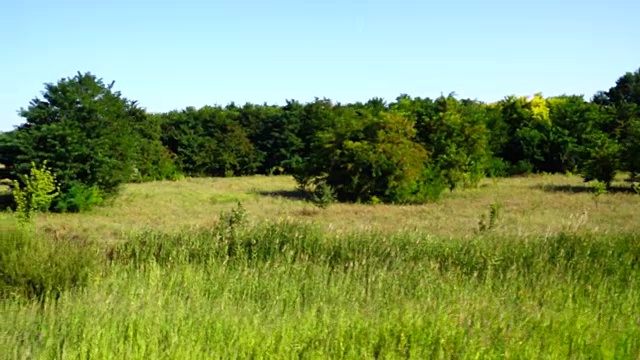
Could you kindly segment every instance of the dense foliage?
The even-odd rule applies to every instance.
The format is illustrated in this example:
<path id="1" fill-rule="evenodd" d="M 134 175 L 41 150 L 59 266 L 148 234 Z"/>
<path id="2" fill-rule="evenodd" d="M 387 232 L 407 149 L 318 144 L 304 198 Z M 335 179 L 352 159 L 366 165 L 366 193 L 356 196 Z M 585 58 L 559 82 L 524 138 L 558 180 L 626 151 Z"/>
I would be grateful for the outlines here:
<path id="1" fill-rule="evenodd" d="M 425 187 L 421 183 L 425 174 L 428 158 L 426 150 L 413 140 L 416 132 L 412 123 L 398 114 L 383 112 L 373 114 L 363 111 L 338 107 L 335 116 L 324 130 L 320 130 L 312 137 L 310 151 L 295 170 L 298 181 L 304 185 L 327 185 L 333 189 L 338 200 L 368 202 L 374 199 L 386 202 L 402 203 L 423 201 Z"/>
<path id="2" fill-rule="evenodd" d="M 156 179 L 172 172 L 173 163 L 169 152 L 165 150 L 159 140 L 160 130 L 153 127 L 145 111 L 113 89 L 113 83 L 107 84 L 93 75 L 78 73 L 74 78 L 61 79 L 57 84 L 46 84 L 42 97 L 33 99 L 27 109 L 21 109 L 20 114 L 26 119 L 25 123 L 3 138 L 0 145 L 2 156 L 0 160 L 9 167 L 15 177 L 29 172 L 32 164 L 46 162 L 59 181 L 61 193 L 54 206 L 62 210 L 73 209 L 78 202 L 76 195 L 83 197 L 98 192 L 107 196 L 116 193 L 120 184 L 140 178 Z"/>
<path id="3" fill-rule="evenodd" d="M 303 188 L 328 187 L 341 201 L 421 202 L 436 199 L 442 190 L 475 186 L 482 177 L 545 172 L 579 172 L 586 181 L 599 180 L 609 185 L 619 171 L 627 172 L 634 176 L 640 172 L 640 87 L 640 70 L 621 76 L 610 90 L 597 93 L 590 101 L 574 94 L 545 98 L 540 93 L 528 98 L 511 96 L 492 104 L 448 95 L 433 99 L 402 95 L 389 104 L 377 97 L 364 103 L 337 104 L 325 98 L 304 104 L 289 99 L 284 106 L 246 104 L 183 109 L 160 114 L 150 114 L 91 74 L 81 74 L 46 86 L 42 99 L 36 98 L 21 114 L 27 122 L 10 133 L 0 134 L 0 161 L 14 178 L 27 173 L 32 162 L 39 164 L 46 160 L 60 182 L 61 195 L 56 206 L 61 210 L 82 210 L 76 203 L 89 202 L 113 194 L 123 182 L 174 179 L 179 176 L 222 176 L 285 173 L 294 175 Z"/>

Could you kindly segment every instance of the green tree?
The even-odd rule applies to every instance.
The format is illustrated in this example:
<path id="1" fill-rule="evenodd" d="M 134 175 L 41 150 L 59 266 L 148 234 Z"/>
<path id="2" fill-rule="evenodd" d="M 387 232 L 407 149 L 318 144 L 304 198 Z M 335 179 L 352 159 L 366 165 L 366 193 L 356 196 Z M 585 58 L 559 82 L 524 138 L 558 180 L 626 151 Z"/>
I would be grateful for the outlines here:
<path id="1" fill-rule="evenodd" d="M 486 107 L 481 104 L 468 100 L 461 101 L 450 95 L 446 97 L 442 96 L 435 100 L 417 98 L 413 99 L 403 94 L 389 107 L 398 113 L 408 117 L 414 121 L 417 134 L 415 141 L 424 147 L 429 155 L 429 167 L 440 173 L 446 184 L 452 190 L 459 186 L 467 187 L 476 185 L 483 176 L 491 154 L 489 146 L 489 134 L 486 127 L 487 117 Z"/>
<path id="2" fill-rule="evenodd" d="M 124 98 L 120 92 L 112 90 L 114 83 L 106 84 L 100 79 L 90 73 L 79 73 L 71 78 L 64 78 L 54 84 L 47 83 L 41 98 L 34 98 L 27 109 L 21 109 L 20 114 L 27 121 L 12 133 L 11 142 L 2 150 L 10 153 L 4 159 L 16 175 L 28 173 L 32 162 L 39 163 L 46 161 L 59 182 L 62 195 L 78 184 L 83 184 L 89 187 L 96 187 L 105 194 L 114 195 L 121 184 L 131 179 L 138 158 L 137 149 L 140 138 L 131 124 L 136 122 L 140 112 L 135 102 Z"/>
<path id="3" fill-rule="evenodd" d="M 580 167 L 580 171 L 585 181 L 597 180 L 605 183 L 608 188 L 615 177 L 617 171 L 620 167 L 620 154 L 621 148 L 618 142 L 603 132 L 595 132 L 585 136 L 585 143 L 582 149 L 583 153 Z"/>
<path id="4" fill-rule="evenodd" d="M 427 180 L 427 154 L 423 147 L 413 141 L 415 134 L 414 124 L 397 113 L 381 112 L 376 115 L 364 111 L 336 106 L 333 117 L 327 116 L 323 119 L 332 119 L 329 125 L 317 133 L 312 142 L 310 155 L 305 158 L 301 170 L 305 178 L 298 177 L 300 183 L 306 184 L 306 179 L 317 186 L 328 185 L 339 201 L 362 202 L 379 201 L 393 203 L 410 203 L 427 201 L 435 194 L 429 191 Z"/>
<path id="5" fill-rule="evenodd" d="M 174 180 L 181 177 L 181 173 L 175 161 L 175 155 L 165 147 L 162 141 L 162 127 L 164 119 L 160 114 L 148 114 L 142 109 L 137 108 L 132 111 L 133 118 L 137 121 L 131 123 L 138 138 L 138 145 L 136 148 L 136 158 L 134 164 L 134 173 L 131 181 L 136 182 L 140 182 L 162 180 Z"/>
<path id="6" fill-rule="evenodd" d="M 640 68 L 634 72 L 627 72 L 617 80 L 615 85 L 606 92 L 601 92 L 594 97 L 594 101 L 602 105 L 611 109 L 615 112 L 615 122 L 613 128 L 609 132 L 614 134 L 615 138 L 620 142 L 621 150 L 620 166 L 622 170 L 629 171 L 632 175 L 636 175 L 640 173 L 640 133 Z"/>
<path id="7" fill-rule="evenodd" d="M 294 101 L 288 101 L 284 107 L 270 106 L 265 105 L 259 106 L 248 104 L 237 110 L 241 125 L 245 128 L 251 142 L 259 155 L 260 163 L 257 172 L 264 174 L 287 172 L 291 170 L 289 164 L 303 146 L 302 140 L 298 136 L 301 127 L 300 112 L 303 106 Z"/>
<path id="8" fill-rule="evenodd" d="M 187 174 L 197 176 L 212 176 L 245 175 L 254 173 L 259 163 L 259 159 L 254 147 L 240 123 L 231 117 L 230 112 L 218 106 L 206 106 L 197 110 L 191 107 L 180 112 L 176 111 L 166 114 L 163 129 L 162 141 L 171 152 L 176 155 L 176 160 L 183 171 Z"/>

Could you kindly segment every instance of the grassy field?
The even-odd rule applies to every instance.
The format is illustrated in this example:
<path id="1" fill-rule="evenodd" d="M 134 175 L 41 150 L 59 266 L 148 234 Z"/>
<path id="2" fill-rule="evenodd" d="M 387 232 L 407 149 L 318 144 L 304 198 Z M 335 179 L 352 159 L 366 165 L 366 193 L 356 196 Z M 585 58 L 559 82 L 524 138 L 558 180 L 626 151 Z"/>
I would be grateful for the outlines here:
<path id="1" fill-rule="evenodd" d="M 474 236 L 481 216 L 488 213 L 491 203 L 500 204 L 500 209 L 496 232 L 511 235 L 554 234 L 564 231 L 594 231 L 602 233 L 640 231 L 640 197 L 628 191 L 614 191 L 595 199 L 589 187 L 577 176 L 542 175 L 529 177 L 502 179 L 497 181 L 485 180 L 477 189 L 449 192 L 439 203 L 417 206 L 334 204 L 324 211 L 302 200 L 291 177 L 285 176 L 268 177 L 260 176 L 242 178 L 190 179 L 177 182 L 162 182 L 126 185 L 122 195 L 114 203 L 86 214 L 72 215 L 49 214 L 41 216 L 38 221 L 40 227 L 56 234 L 104 240 L 117 240 L 130 231 L 145 228 L 169 231 L 198 227 L 207 227 L 216 222 L 221 211 L 231 209 L 240 200 L 248 211 L 251 221 L 291 219 L 319 224 L 327 231 L 375 230 L 390 233 L 398 231 L 418 231 L 442 237 L 457 237 Z"/>
<path id="2" fill-rule="evenodd" d="M 81 215 L 39 215 L 37 229 L 25 233 L 13 227 L 6 213 L 0 220 L 0 272 L 3 278 L 0 303 L 0 357 L 10 359 L 133 359 L 358 358 L 474 359 L 483 358 L 536 359 L 640 359 L 640 196 L 620 190 L 594 198 L 577 177 L 538 176 L 486 182 L 478 189 L 450 193 L 439 203 L 420 206 L 399 206 L 336 204 L 322 210 L 302 201 L 289 177 L 253 177 L 238 179 L 189 179 L 183 181 L 128 185 L 122 196 L 107 206 Z M 478 232 L 478 221 L 493 202 L 502 205 L 494 229 Z M 235 204 L 241 200 L 246 214 Z"/>

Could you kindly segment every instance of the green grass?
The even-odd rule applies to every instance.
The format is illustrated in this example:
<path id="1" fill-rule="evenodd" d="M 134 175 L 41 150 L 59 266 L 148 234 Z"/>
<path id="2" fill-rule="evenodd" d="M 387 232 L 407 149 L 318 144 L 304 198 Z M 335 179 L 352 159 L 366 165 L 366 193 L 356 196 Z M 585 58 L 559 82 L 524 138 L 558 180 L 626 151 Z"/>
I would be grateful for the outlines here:
<path id="1" fill-rule="evenodd" d="M 84 359 L 337 358 L 364 359 L 384 358 L 449 359 L 505 358 L 514 359 L 640 359 L 640 196 L 628 191 L 613 191 L 595 198 L 577 176 L 545 175 L 484 181 L 479 188 L 449 193 L 438 203 L 415 206 L 336 204 L 321 210 L 302 200 L 289 176 L 201 179 L 126 185 L 120 198 L 84 214 L 39 214 L 34 229 L 17 230 L 9 213 L 0 213 L 0 359 Z M 241 201 L 248 214 L 236 207 Z"/>
<path id="2" fill-rule="evenodd" d="M 235 203 L 250 200 L 257 198 L 256 194 L 236 193 L 227 193 L 223 194 L 218 194 L 211 197 L 210 201 L 214 204 Z"/>
<path id="3" fill-rule="evenodd" d="M 204 359 L 287 358 L 319 359 L 334 358 L 369 359 L 377 358 L 456 359 L 499 358 L 522 359 L 637 359 L 640 353 L 640 234 L 570 234 L 513 236 L 492 232 L 472 237 L 442 238 L 419 232 L 325 232 L 322 226 L 310 226 L 296 222 L 267 222 L 242 226 L 242 213 L 212 227 L 170 232 L 152 230 L 130 233 L 123 242 L 84 243 L 69 257 L 60 252 L 57 267 L 76 268 L 86 281 L 69 282 L 69 270 L 51 276 L 51 267 L 43 266 L 40 272 L 29 269 L 53 251 L 50 246 L 33 246 L 30 252 L 11 251 L 16 247 L 4 246 L 2 252 L 14 259 L 10 264 L 23 264 L 22 279 L 34 279 L 64 290 L 54 296 L 45 294 L 45 301 L 19 291 L 23 283 L 15 283 L 0 303 L 0 348 L 7 359 Z M 9 227 L 0 236 L 2 242 L 40 243 L 55 241 L 38 233 L 22 234 Z M 85 252 L 88 258 L 100 257 L 98 262 L 78 262 L 78 253 Z"/>
<path id="4" fill-rule="evenodd" d="M 640 196 L 630 192 L 614 191 L 602 195 L 595 201 L 588 184 L 584 184 L 580 177 L 559 175 L 539 175 L 493 180 L 485 179 L 477 189 L 457 190 L 445 194 L 440 202 L 416 206 L 373 205 L 357 204 L 332 204 L 326 209 L 320 209 L 305 201 L 296 190 L 296 183 L 291 176 L 256 176 L 233 178 L 199 178 L 126 185 L 121 195 L 108 205 L 83 214 L 41 214 L 37 220 L 39 228 L 60 237 L 74 237 L 105 241 L 122 241 L 130 232 L 151 227 L 168 233 L 184 229 L 213 226 L 218 219 L 218 214 L 235 206 L 241 200 L 248 211 L 250 222 L 292 220 L 314 224 L 329 232 L 380 231 L 390 234 L 400 231 L 418 231 L 442 237 L 473 237 L 478 229 L 478 222 L 483 214 L 488 215 L 489 206 L 495 203 L 500 205 L 500 216 L 492 231 L 505 236 L 526 236 L 540 234 L 556 234 L 567 231 L 594 233 L 640 232 Z M 631 189 L 629 185 L 620 180 L 613 185 Z"/>

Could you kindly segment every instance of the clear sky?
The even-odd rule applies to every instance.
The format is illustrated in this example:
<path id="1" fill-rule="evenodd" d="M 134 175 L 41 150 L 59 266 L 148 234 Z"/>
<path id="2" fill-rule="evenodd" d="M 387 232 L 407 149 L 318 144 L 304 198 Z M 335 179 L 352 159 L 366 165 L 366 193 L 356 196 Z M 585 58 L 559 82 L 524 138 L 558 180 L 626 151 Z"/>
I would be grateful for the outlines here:
<path id="1" fill-rule="evenodd" d="M 525 95 L 541 92 L 545 95 L 578 94 L 590 98 L 596 91 L 609 89 L 620 75 L 640 68 L 640 0 L 585 1 L 569 0 L 508 1 L 346 0 L 238 0 L 234 1 L 180 0 L 99 0 L 2 0 L 0 4 L 0 131 L 9 130 L 23 121 L 16 112 L 44 89 L 43 84 L 89 70 L 107 82 L 116 81 L 115 88 L 151 111 L 165 111 L 192 106 L 249 102 L 281 104 L 288 98 L 308 102 L 315 97 L 327 97 L 340 102 L 365 101 L 373 97 L 381 97 L 389 101 L 404 93 L 414 96 L 433 97 L 454 92 L 460 97 L 494 101 L 510 94 Z"/>

